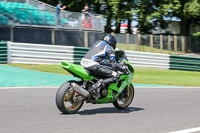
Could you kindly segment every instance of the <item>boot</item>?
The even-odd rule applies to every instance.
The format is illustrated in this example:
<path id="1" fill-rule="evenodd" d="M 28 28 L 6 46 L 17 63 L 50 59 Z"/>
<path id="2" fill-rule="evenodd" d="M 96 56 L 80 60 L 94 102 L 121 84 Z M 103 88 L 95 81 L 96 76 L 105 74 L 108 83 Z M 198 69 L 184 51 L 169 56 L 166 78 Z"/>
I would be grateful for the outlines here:
<path id="1" fill-rule="evenodd" d="M 109 78 L 102 80 L 104 79 L 101 79 L 95 84 L 90 88 L 89 89 L 88 91 L 91 93 L 92 97 L 96 99 L 97 100 L 100 96 L 100 94 L 98 93 L 101 93 L 96 90 L 99 88 L 105 87 L 105 86 L 110 84 L 113 83 L 118 82 L 120 79 L 120 75 L 121 74 L 117 73 L 116 77 L 113 77 Z"/>
<path id="2" fill-rule="evenodd" d="M 100 96 L 99 91 L 98 93 L 97 89 L 103 87 L 104 86 L 103 81 L 101 78 L 99 81 L 90 88 L 89 89 L 88 91 L 91 93 L 92 97 L 96 99 L 97 100 Z"/>

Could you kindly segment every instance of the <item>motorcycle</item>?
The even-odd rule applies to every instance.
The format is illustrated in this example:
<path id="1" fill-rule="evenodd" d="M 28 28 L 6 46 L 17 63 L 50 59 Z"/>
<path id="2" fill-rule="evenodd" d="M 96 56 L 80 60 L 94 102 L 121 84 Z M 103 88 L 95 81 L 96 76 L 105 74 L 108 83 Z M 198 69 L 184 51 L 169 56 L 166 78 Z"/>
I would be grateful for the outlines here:
<path id="1" fill-rule="evenodd" d="M 88 103 L 99 104 L 108 103 L 113 103 L 114 106 L 118 109 L 124 109 L 128 107 L 131 103 L 134 97 L 135 92 L 134 91 L 134 87 L 131 82 L 132 79 L 134 74 L 134 70 L 133 66 L 129 63 L 124 51 L 120 50 L 115 52 L 115 58 L 118 63 L 125 68 L 125 71 L 121 72 L 119 81 L 106 86 L 101 88 L 97 88 L 97 92 L 101 95 L 98 99 L 94 99 L 88 91 L 88 88 L 95 84 L 99 79 L 100 81 L 100 77 L 96 77 L 87 70 L 82 67 L 82 66 L 70 63 L 62 62 L 61 65 L 64 69 L 70 73 L 75 77 L 79 77 L 79 81 L 73 80 L 68 81 L 61 85 L 57 92 L 56 97 L 56 103 L 57 107 L 62 113 L 67 114 L 73 114 L 77 112 L 82 106 L 85 100 L 87 104 Z"/>

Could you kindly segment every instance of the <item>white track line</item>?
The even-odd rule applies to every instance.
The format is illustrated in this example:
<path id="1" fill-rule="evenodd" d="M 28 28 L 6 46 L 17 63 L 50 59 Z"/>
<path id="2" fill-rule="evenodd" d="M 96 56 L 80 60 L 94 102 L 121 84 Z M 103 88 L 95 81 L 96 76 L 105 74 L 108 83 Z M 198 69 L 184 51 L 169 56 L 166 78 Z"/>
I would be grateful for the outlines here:
<path id="1" fill-rule="evenodd" d="M 192 133 L 200 131 L 200 127 L 196 127 L 198 128 L 194 128 L 182 130 L 178 131 L 170 132 L 168 133 Z"/>

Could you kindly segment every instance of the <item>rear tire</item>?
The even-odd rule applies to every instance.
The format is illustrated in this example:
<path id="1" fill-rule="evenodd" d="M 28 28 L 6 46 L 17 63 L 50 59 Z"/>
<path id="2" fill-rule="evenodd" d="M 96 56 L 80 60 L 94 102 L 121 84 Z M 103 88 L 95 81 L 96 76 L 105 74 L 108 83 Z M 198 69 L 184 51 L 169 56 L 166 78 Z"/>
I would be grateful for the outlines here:
<path id="1" fill-rule="evenodd" d="M 71 100 L 73 95 L 74 95 L 74 91 L 71 87 L 70 84 L 74 82 L 78 84 L 78 82 L 76 81 L 68 81 L 61 85 L 57 92 L 56 97 L 56 103 L 57 107 L 62 113 L 67 114 L 73 114 L 77 112 L 82 106 L 84 102 L 84 100 L 83 100 L 79 102 L 74 102 Z M 67 107 L 66 104 L 67 102 L 73 105 L 69 106 L 71 107 Z"/>
<path id="2" fill-rule="evenodd" d="M 125 99 L 127 100 L 122 104 L 120 104 L 120 102 L 124 97 L 119 98 L 119 96 L 113 103 L 113 105 L 118 109 L 124 109 L 128 107 L 131 103 L 134 97 L 134 93 L 135 94 L 133 85 L 131 84 L 129 87 L 129 93 L 127 95 L 129 96 Z"/>

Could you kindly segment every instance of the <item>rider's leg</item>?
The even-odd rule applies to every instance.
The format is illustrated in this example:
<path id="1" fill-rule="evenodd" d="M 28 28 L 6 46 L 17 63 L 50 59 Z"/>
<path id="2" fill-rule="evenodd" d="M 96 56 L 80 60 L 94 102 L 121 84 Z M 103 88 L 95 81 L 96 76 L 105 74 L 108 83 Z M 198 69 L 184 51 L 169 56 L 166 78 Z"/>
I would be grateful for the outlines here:
<path id="1" fill-rule="evenodd" d="M 105 77 L 105 79 L 101 80 L 100 80 L 89 89 L 89 91 L 98 97 L 97 88 L 99 88 L 112 83 L 117 82 L 115 81 L 119 80 L 119 74 L 116 72 L 112 70 L 113 69 L 107 66 L 101 65 L 95 65 L 97 66 L 93 66 L 88 69 L 90 71 L 94 74 L 101 77 Z"/>
<path id="2" fill-rule="evenodd" d="M 113 71 L 113 69 L 111 67 L 103 65 L 96 65 L 94 66 L 89 68 L 89 69 L 94 75 L 98 76 L 103 77 L 105 84 L 110 84 L 108 83 L 114 82 L 119 78 L 119 74 L 117 72 Z"/>
<path id="3" fill-rule="evenodd" d="M 113 71 L 111 67 L 103 65 L 97 65 L 90 67 L 90 69 L 89 70 L 96 75 L 102 77 L 114 77 L 117 73 Z"/>

